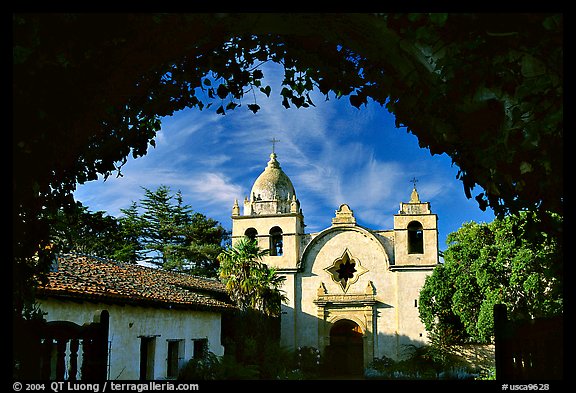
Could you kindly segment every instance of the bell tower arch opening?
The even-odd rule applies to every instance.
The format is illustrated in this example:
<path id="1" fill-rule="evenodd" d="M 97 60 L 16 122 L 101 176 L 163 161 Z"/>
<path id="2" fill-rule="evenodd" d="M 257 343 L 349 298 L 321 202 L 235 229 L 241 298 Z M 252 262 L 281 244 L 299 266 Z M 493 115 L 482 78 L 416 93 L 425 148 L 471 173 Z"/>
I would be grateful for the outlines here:
<path id="1" fill-rule="evenodd" d="M 273 226 L 275 227 L 271 228 L 269 233 L 270 237 L 270 256 L 283 256 L 283 233 L 281 228 L 277 226 Z"/>
<path id="2" fill-rule="evenodd" d="M 252 227 L 249 228 L 245 230 L 244 235 L 245 236 L 247 237 L 252 241 L 256 240 L 258 233 L 256 229 Z"/>
<path id="3" fill-rule="evenodd" d="M 408 254 L 424 254 L 424 245 L 423 228 L 421 223 L 417 221 L 412 221 L 407 225 L 408 235 Z"/>

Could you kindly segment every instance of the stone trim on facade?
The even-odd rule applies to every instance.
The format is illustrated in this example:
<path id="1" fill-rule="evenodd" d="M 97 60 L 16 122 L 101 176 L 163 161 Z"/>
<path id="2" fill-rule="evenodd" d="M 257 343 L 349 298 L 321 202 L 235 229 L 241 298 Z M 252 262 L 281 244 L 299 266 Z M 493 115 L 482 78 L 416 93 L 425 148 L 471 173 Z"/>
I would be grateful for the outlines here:
<path id="1" fill-rule="evenodd" d="M 318 327 L 318 347 L 322 352 L 330 343 L 330 332 L 335 323 L 341 320 L 349 320 L 354 322 L 359 326 L 362 331 L 363 347 L 363 363 L 365 368 L 373 361 L 374 355 L 374 317 L 376 310 L 376 306 L 378 302 L 375 297 L 375 292 L 371 281 L 366 289 L 366 293 L 362 294 L 330 294 L 326 293 L 323 282 L 318 290 L 318 297 L 313 301 L 318 307 L 317 311 Z"/>

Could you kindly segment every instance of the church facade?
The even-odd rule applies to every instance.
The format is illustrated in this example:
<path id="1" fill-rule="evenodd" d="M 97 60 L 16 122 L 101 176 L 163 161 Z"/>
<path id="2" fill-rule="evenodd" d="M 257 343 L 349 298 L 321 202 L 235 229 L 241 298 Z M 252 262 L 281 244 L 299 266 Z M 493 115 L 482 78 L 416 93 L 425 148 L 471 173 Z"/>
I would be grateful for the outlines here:
<path id="1" fill-rule="evenodd" d="M 398 214 L 394 215 L 394 227 L 390 229 L 371 229 L 358 225 L 350 206 L 343 204 L 338 207 L 330 226 L 317 233 L 305 233 L 304 216 L 292 182 L 280 166 L 276 154 L 272 153 L 266 167 L 253 184 L 250 195 L 244 199 L 242 213 L 237 200 L 232 207 L 232 243 L 246 236 L 257 240 L 260 247 L 271 251 L 263 260 L 286 278 L 283 289 L 289 301 L 282 306 L 281 325 L 281 344 L 292 349 L 305 346 L 317 348 L 333 369 L 362 371 L 376 358 L 385 356 L 394 359 L 401 359 L 406 344 L 421 345 L 427 342 L 427 334 L 418 314 L 419 292 L 426 278 L 438 263 L 437 215 L 432 213 L 428 202 L 421 202 L 415 186 L 408 202 L 401 202 Z"/>

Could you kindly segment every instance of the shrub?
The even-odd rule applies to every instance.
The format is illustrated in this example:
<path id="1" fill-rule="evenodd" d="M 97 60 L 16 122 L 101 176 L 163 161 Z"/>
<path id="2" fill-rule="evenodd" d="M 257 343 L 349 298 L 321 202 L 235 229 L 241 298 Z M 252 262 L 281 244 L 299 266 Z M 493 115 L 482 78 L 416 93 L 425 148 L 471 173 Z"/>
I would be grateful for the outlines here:
<path id="1" fill-rule="evenodd" d="M 435 346 L 427 345 L 418 347 L 413 345 L 405 346 L 406 356 L 403 360 L 395 361 L 389 357 L 376 358 L 371 364 L 365 372 L 365 377 L 369 379 L 471 379 L 477 376 L 458 357 Z"/>
<path id="2" fill-rule="evenodd" d="M 260 379 L 297 379 L 297 373 L 292 372 L 295 371 L 293 351 L 281 346 L 275 342 L 269 342 L 269 345 L 264 346 L 258 363 L 260 374 Z"/>
<path id="3" fill-rule="evenodd" d="M 295 354 L 296 358 L 296 365 L 297 369 L 301 370 L 304 375 L 311 377 L 317 376 L 320 370 L 321 358 L 319 350 L 313 347 L 308 346 L 298 347 L 298 348 Z"/>
<path id="4" fill-rule="evenodd" d="M 299 347 L 296 352 L 281 346 L 275 342 L 271 341 L 267 345 L 263 346 L 258 354 L 254 354 L 253 348 L 247 350 L 242 353 L 251 355 L 240 359 L 230 353 L 219 357 L 210 351 L 205 357 L 189 360 L 179 373 L 178 379 L 183 380 L 233 380 L 250 379 L 275 380 L 279 379 L 286 380 L 300 380 L 317 378 L 320 374 L 321 360 L 319 350 L 313 347 Z"/>
<path id="5" fill-rule="evenodd" d="M 211 352 L 204 357 L 190 359 L 182 369 L 179 374 L 178 379 L 181 380 L 250 380 L 259 378 L 259 373 L 256 366 L 250 365 L 244 365 L 237 362 L 233 356 L 226 355 L 222 356 L 218 356 Z"/>
<path id="6" fill-rule="evenodd" d="M 495 380 L 496 378 L 496 372 L 495 367 L 492 367 L 488 369 L 483 369 L 481 370 L 476 378 L 478 380 Z"/>

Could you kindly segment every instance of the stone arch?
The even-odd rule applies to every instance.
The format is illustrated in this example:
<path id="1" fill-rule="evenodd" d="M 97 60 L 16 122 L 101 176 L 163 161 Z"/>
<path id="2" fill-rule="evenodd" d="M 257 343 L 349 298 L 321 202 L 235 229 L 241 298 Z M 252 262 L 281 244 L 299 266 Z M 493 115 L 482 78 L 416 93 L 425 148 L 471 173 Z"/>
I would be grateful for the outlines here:
<path id="1" fill-rule="evenodd" d="M 422 224 L 418 221 L 412 221 L 407 225 L 408 236 L 407 243 L 408 251 L 407 249 L 408 254 L 424 254 L 424 233 Z"/>
<path id="2" fill-rule="evenodd" d="M 351 318 L 336 318 L 331 325 L 329 333 L 329 343 L 325 348 L 324 352 L 325 356 L 325 367 L 328 374 L 336 376 L 359 375 L 363 373 L 364 365 L 364 343 L 365 331 L 358 322 Z"/>
<path id="3" fill-rule="evenodd" d="M 248 237 L 250 240 L 254 240 L 256 239 L 258 235 L 258 231 L 253 227 L 249 227 L 251 228 L 247 228 L 244 233 L 244 236 Z"/>
<path id="4" fill-rule="evenodd" d="M 353 231 L 361 234 L 364 236 L 373 240 L 375 245 L 382 254 L 387 268 L 390 266 L 390 261 L 384 245 L 381 240 L 370 231 L 360 226 L 348 226 L 344 227 L 332 226 L 322 231 L 306 245 L 299 263 L 299 267 L 305 269 L 311 269 L 311 263 L 316 260 L 316 255 L 318 252 L 318 245 L 327 238 L 333 237 L 345 231 Z"/>
<path id="5" fill-rule="evenodd" d="M 269 242 L 270 256 L 283 256 L 283 231 L 279 226 L 275 226 L 270 229 L 269 234 Z"/>
<path id="6" fill-rule="evenodd" d="M 317 305 L 318 329 L 318 347 L 325 358 L 325 367 L 330 368 L 335 360 L 341 358 L 340 354 L 348 346 L 355 360 L 346 366 L 347 371 L 336 365 L 333 371 L 358 375 L 374 359 L 374 337 L 373 324 L 376 310 L 375 309 L 376 301 L 373 295 L 356 296 L 323 294 L 319 293 L 317 299 L 313 302 Z M 360 347 L 360 342 L 344 344 L 344 348 L 335 348 L 330 346 L 334 344 L 332 328 L 342 323 L 353 324 L 359 328 L 356 338 L 362 342 Z M 332 372 L 327 368 L 328 373 Z"/>
<path id="7" fill-rule="evenodd" d="M 331 325 L 330 330 L 335 325 L 342 321 L 349 321 L 354 323 L 361 329 L 363 337 L 364 335 L 365 337 L 367 330 L 367 328 L 365 323 L 362 319 L 355 315 L 351 314 L 346 314 L 348 315 L 337 315 L 332 318 L 328 321 Z"/>

